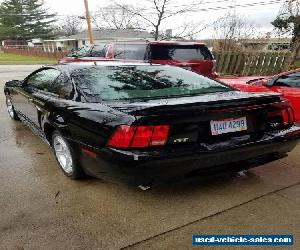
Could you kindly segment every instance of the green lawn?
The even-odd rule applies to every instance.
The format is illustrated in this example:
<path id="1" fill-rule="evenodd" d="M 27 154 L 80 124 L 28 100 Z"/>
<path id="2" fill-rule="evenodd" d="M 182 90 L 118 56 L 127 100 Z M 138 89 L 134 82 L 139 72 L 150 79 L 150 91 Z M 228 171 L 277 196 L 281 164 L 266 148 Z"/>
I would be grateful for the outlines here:
<path id="1" fill-rule="evenodd" d="M 9 53 L 0 53 L 0 65 L 13 65 L 17 64 L 21 65 L 42 64 L 53 64 L 57 63 L 57 60 L 43 57 L 39 57 L 22 55 L 15 54 Z"/>

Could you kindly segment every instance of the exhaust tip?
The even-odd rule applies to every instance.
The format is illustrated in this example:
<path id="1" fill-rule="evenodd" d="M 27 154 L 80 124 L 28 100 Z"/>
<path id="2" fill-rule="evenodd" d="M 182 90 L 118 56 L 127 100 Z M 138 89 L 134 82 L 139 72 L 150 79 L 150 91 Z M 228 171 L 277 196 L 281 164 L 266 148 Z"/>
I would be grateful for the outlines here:
<path id="1" fill-rule="evenodd" d="M 139 185 L 138 188 L 143 191 L 146 191 L 152 188 L 151 187 L 150 185 Z"/>

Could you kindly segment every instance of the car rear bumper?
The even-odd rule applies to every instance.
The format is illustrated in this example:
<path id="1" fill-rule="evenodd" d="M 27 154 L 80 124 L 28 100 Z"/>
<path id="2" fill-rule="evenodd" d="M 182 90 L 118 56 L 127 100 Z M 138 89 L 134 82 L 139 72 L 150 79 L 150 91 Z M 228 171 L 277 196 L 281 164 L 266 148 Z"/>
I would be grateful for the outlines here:
<path id="1" fill-rule="evenodd" d="M 282 131 L 275 134 L 266 136 L 262 140 L 245 144 L 233 145 L 229 142 L 219 147 L 212 147 L 208 150 L 204 150 L 198 145 L 189 146 L 160 150 L 158 148 L 147 151 L 128 151 L 112 149 L 107 148 L 98 150 L 93 150 L 95 153 L 92 158 L 91 154 L 81 153 L 80 161 L 83 167 L 88 174 L 107 180 L 111 180 L 124 181 L 133 185 L 139 185 L 154 184 L 169 180 L 175 180 L 197 175 L 203 176 L 204 175 L 222 172 L 233 172 L 254 167 L 285 157 L 297 144 L 300 137 L 300 127 L 293 127 L 286 131 Z"/>

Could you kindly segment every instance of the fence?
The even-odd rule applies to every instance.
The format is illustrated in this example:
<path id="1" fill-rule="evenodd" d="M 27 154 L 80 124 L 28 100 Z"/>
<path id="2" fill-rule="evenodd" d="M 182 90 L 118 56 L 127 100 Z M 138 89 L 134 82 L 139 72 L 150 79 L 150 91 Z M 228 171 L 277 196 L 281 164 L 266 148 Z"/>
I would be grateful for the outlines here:
<path id="1" fill-rule="evenodd" d="M 3 48 L 2 50 L 7 53 L 12 53 L 22 55 L 35 56 L 40 57 L 44 57 L 54 59 L 60 59 L 64 57 L 65 57 L 66 53 L 61 51 L 49 52 L 44 51 L 39 49 L 29 48 L 27 47 L 26 49 L 22 48 Z"/>
<path id="2" fill-rule="evenodd" d="M 284 69 L 286 60 L 289 54 L 280 52 L 248 52 L 250 53 L 242 52 L 220 52 L 215 54 L 217 62 L 217 72 L 222 75 L 238 75 L 242 76 L 261 75 L 273 75 L 279 73 Z"/>

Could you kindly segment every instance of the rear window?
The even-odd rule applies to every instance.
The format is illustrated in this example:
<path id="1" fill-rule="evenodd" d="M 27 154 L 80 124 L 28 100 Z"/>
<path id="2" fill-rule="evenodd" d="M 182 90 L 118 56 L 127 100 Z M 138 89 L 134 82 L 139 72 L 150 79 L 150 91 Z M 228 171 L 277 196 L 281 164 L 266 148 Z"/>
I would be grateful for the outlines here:
<path id="1" fill-rule="evenodd" d="M 151 45 L 150 47 L 151 55 L 151 59 L 156 60 L 213 60 L 213 57 L 211 53 L 207 47 L 203 45 Z"/>
<path id="2" fill-rule="evenodd" d="M 116 100 L 147 99 L 159 99 L 198 95 L 200 94 L 230 91 L 230 88 L 218 82 L 200 75 L 177 67 L 169 66 L 147 65 L 135 65 L 133 66 L 107 66 L 103 67 L 95 66 L 75 70 L 72 74 L 72 76 L 80 90 L 87 98 L 89 102 L 99 102 L 103 100 L 111 101 Z"/>
<path id="3" fill-rule="evenodd" d="M 114 47 L 114 58 L 118 59 L 137 60 L 144 60 L 146 59 L 146 55 L 147 45 L 145 44 L 116 44 Z"/>

